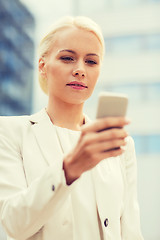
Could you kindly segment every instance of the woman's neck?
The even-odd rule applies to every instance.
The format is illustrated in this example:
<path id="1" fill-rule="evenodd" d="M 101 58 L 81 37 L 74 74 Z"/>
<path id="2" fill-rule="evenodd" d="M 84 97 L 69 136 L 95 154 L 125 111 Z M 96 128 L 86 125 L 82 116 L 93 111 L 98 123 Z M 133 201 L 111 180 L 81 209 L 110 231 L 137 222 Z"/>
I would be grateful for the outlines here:
<path id="1" fill-rule="evenodd" d="M 46 110 L 53 124 L 61 127 L 70 129 L 79 131 L 81 126 L 85 121 L 83 113 L 83 105 L 85 104 L 71 104 L 60 101 L 49 101 L 47 106 Z"/>

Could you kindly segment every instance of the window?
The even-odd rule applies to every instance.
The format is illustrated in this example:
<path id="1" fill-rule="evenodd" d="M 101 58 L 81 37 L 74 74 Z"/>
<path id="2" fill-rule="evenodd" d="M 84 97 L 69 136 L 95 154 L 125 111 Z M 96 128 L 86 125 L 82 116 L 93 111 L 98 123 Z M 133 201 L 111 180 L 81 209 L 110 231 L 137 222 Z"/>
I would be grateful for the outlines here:
<path id="1" fill-rule="evenodd" d="M 34 28 L 34 20 L 26 8 L 18 1 L 9 1 L 3 0 L 0 4 L 0 12 L 1 16 L 0 29 L 0 60 L 1 64 L 0 73 L 0 115 L 17 115 L 26 114 L 30 113 L 31 109 L 32 99 L 32 86 L 33 62 L 31 61 L 34 51 L 34 45 L 32 40 L 27 34 L 26 30 L 26 26 L 30 25 L 33 33 Z"/>
<path id="2" fill-rule="evenodd" d="M 149 2 L 153 3 L 157 3 L 160 2 L 160 0 L 147 0 L 145 1 L 151 3 Z"/>
<path id="3" fill-rule="evenodd" d="M 155 83 L 149 84 L 148 85 L 148 100 L 150 101 L 154 101 L 157 100 L 155 101 L 159 100 L 160 102 L 160 82 Z"/>
<path id="4" fill-rule="evenodd" d="M 147 48 L 151 50 L 155 50 L 160 49 L 160 34 L 155 34 L 147 36 Z"/>
<path id="5" fill-rule="evenodd" d="M 160 133 L 158 136 L 158 134 L 156 135 L 147 135 L 143 136 L 139 135 L 139 136 L 137 135 L 133 136 L 133 138 L 135 142 L 136 153 L 139 154 L 159 154 L 160 152 Z"/>
<path id="6" fill-rule="evenodd" d="M 141 51 L 153 50 L 154 51 L 160 49 L 160 34 L 156 33 L 158 34 L 146 35 L 140 35 L 122 36 L 110 38 L 106 38 L 105 40 L 106 50 L 107 53 L 129 53 L 137 53 Z"/>
<path id="7" fill-rule="evenodd" d="M 11 23 L 7 22 L 5 25 L 1 25 L 0 27 L 1 33 L 3 37 L 8 43 L 8 45 L 12 45 L 15 49 L 24 59 L 31 67 L 32 65 L 31 59 L 33 59 L 33 51 L 34 45 L 31 39 L 25 33 L 20 30 L 22 29 L 18 29 L 14 26 L 9 24 Z"/>

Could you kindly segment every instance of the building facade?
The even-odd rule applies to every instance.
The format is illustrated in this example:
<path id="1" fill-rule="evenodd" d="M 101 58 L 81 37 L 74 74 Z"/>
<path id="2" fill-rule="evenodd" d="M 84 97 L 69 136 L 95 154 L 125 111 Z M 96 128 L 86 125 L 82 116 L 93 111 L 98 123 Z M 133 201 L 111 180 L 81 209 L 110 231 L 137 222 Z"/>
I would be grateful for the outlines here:
<path id="1" fill-rule="evenodd" d="M 10 1 L 12 0 L 1 0 L 0 3 L 0 66 L 0 115 L 16 115 L 27 114 L 31 113 L 32 105 L 33 71 L 34 46 L 33 35 L 34 37 L 35 22 L 34 18 L 23 4 L 18 0 Z"/>

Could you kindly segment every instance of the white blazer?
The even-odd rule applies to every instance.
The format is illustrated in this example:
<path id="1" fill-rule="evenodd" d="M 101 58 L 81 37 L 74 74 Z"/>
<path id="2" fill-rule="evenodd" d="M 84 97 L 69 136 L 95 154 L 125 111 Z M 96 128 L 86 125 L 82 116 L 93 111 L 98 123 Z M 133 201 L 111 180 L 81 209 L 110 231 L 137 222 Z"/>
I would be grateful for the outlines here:
<path id="1" fill-rule="evenodd" d="M 71 205 L 70 196 L 72 189 L 76 187 L 76 181 L 70 186 L 66 186 L 64 175 L 62 168 L 63 160 L 63 154 L 59 144 L 57 135 L 50 120 L 44 109 L 38 113 L 30 116 L 12 117 L 0 117 L 0 215 L 1 221 L 8 235 L 8 240 L 74 240 L 73 233 L 73 221 L 71 213 Z M 102 239 L 107 240 L 143 240 L 140 229 L 139 210 L 137 199 L 137 176 L 136 161 L 133 141 L 129 136 L 126 152 L 120 157 L 109 160 L 115 164 L 111 173 L 106 169 L 106 160 L 99 163 L 91 172 L 93 179 L 98 211 L 103 235 Z M 68 213 L 68 224 L 63 227 L 64 215 L 64 211 Z M 110 218 L 110 225 L 106 223 Z M 93 225 L 96 220 L 96 216 L 93 220 Z"/>

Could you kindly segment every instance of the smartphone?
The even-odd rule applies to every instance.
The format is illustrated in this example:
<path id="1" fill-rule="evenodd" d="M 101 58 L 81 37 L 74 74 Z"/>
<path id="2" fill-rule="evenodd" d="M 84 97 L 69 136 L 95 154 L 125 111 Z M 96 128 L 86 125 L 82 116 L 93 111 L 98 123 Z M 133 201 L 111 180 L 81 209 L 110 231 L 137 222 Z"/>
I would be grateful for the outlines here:
<path id="1" fill-rule="evenodd" d="M 122 116 L 123 117 L 126 115 L 128 103 L 128 97 L 126 94 L 107 92 L 102 92 L 99 94 L 98 103 L 96 117 L 96 118 L 111 117 L 118 117 Z"/>
<path id="2" fill-rule="evenodd" d="M 123 117 L 126 115 L 128 103 L 128 96 L 125 94 L 116 93 L 106 92 L 102 92 L 99 94 L 98 103 L 96 117 L 96 118 L 111 117 Z M 118 147 L 116 148 L 114 148 L 106 151 L 114 150 L 118 150 L 120 148 Z M 106 128 L 108 129 L 102 129 L 97 132 L 105 131 L 111 128 Z"/>

